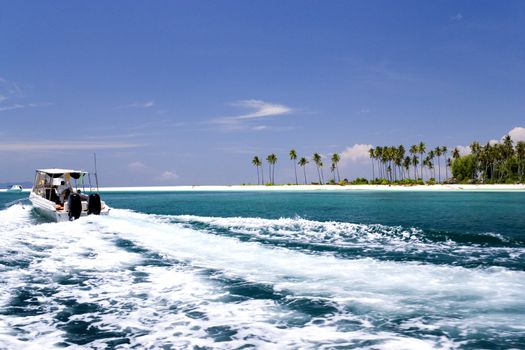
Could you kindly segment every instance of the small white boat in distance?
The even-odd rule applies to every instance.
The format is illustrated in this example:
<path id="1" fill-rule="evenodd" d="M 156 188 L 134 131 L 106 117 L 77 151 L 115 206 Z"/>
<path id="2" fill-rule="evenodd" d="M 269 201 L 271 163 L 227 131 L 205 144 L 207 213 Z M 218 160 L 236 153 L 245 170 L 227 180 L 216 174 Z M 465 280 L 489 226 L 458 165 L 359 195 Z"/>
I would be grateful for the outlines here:
<path id="1" fill-rule="evenodd" d="M 84 184 L 85 176 L 89 174 L 83 171 L 66 169 L 38 169 L 29 199 L 38 213 L 54 221 L 58 222 L 75 220 L 82 216 L 93 215 L 108 215 L 110 208 L 100 199 L 100 195 L 96 192 L 91 191 L 91 186 L 89 186 L 89 194 L 85 194 L 80 188 L 84 189 Z"/>
<path id="2" fill-rule="evenodd" d="M 23 189 L 21 185 L 15 185 L 17 184 L 13 185 L 12 185 L 7 188 L 7 192 L 22 192 Z"/>

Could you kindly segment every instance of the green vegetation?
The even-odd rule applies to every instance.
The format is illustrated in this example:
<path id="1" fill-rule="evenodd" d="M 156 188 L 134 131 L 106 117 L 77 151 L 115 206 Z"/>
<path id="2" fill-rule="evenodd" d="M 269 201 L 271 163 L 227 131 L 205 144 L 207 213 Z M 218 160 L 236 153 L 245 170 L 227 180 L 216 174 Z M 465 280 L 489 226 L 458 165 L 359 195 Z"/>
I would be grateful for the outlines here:
<path id="1" fill-rule="evenodd" d="M 421 142 L 418 145 L 412 145 L 409 149 L 409 155 L 406 154 L 405 146 L 401 145 L 397 147 L 393 146 L 378 146 L 369 150 L 369 155 L 372 160 L 373 181 L 377 180 L 381 180 L 381 182 L 396 183 L 403 180 L 407 180 L 411 179 L 415 181 L 425 178 L 425 169 L 429 178 L 436 178 L 436 157 L 438 164 L 438 178 L 441 183 L 441 156 L 447 157 L 447 146 L 439 146 L 432 150 L 430 150 L 426 153 L 427 149 L 425 143 Z M 378 178 L 375 177 L 375 166 L 377 163 L 378 173 Z M 448 163 L 445 163 L 446 173 L 448 173 Z M 410 167 L 413 167 L 413 176 L 411 177 Z M 419 166 L 419 178 L 418 175 L 418 164 Z M 424 159 L 422 155 L 427 154 Z"/>
<path id="2" fill-rule="evenodd" d="M 264 183 L 264 177 L 263 175 L 262 182 L 260 182 L 259 169 L 260 166 L 262 171 L 262 163 L 259 158 L 258 156 L 254 156 L 254 157 L 252 160 L 252 165 L 256 166 L 257 170 L 257 178 L 258 182 L 257 183 L 258 185 L 262 183 Z"/>
<path id="3" fill-rule="evenodd" d="M 339 170 L 340 154 L 335 153 L 330 156 L 330 169 L 332 176 L 327 182 L 329 184 L 350 185 L 364 185 L 368 184 L 385 185 L 418 185 L 444 183 L 522 183 L 525 179 L 525 142 L 521 141 L 514 144 L 510 137 L 506 136 L 501 143 L 487 143 L 484 147 L 477 142 L 473 142 L 470 146 L 471 154 L 461 156 L 458 148 L 453 148 L 450 159 L 447 146 L 439 146 L 430 150 L 424 142 L 409 146 L 408 153 L 403 145 L 395 146 L 378 146 L 370 149 L 368 153 L 372 164 L 372 179 L 358 178 L 351 181 L 345 179 L 341 180 Z M 257 169 L 257 184 L 275 185 L 274 173 L 277 156 L 273 153 L 265 157 L 269 167 L 269 182 L 265 184 L 262 160 L 257 156 L 253 157 L 252 164 Z M 304 184 L 308 184 L 306 171 L 306 167 L 310 162 L 307 157 L 299 157 L 295 149 L 291 149 L 288 155 L 294 166 L 295 184 L 298 185 L 297 164 L 303 169 Z M 315 164 L 318 176 L 318 181 L 311 184 L 325 184 L 323 168 L 323 156 L 319 153 L 314 153 L 310 160 Z"/>
<path id="4" fill-rule="evenodd" d="M 295 149 L 291 149 L 289 153 L 290 160 L 292 161 L 294 165 L 295 179 L 296 185 L 298 185 L 297 172 L 296 164 L 295 160 L 297 159 L 297 153 Z"/>
<path id="5" fill-rule="evenodd" d="M 305 157 L 301 157 L 298 163 L 303 169 L 304 177 L 304 184 L 307 184 L 306 171 L 306 166 L 309 162 Z"/>
<path id="6" fill-rule="evenodd" d="M 457 181 L 471 183 L 522 183 L 525 179 L 525 142 L 519 140 L 514 147 L 512 139 L 507 135 L 501 143 L 492 144 L 488 143 L 483 147 L 478 142 L 474 142 L 470 145 L 471 155 L 459 156 L 459 150 L 455 149 L 453 153 L 454 160 L 452 162 L 452 175 Z"/>
<path id="7" fill-rule="evenodd" d="M 276 164 L 278 159 L 276 155 L 273 152 L 272 154 L 268 155 L 266 159 L 269 165 L 269 170 L 270 184 L 275 184 L 275 179 L 274 175 L 275 165 Z"/>

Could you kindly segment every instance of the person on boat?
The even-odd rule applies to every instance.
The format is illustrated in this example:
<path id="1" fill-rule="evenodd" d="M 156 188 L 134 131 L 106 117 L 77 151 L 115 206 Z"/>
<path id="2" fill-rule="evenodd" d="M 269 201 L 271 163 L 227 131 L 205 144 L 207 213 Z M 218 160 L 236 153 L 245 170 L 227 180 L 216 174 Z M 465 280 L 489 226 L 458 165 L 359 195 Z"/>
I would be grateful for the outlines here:
<path id="1" fill-rule="evenodd" d="M 57 189 L 57 193 L 62 203 L 64 203 L 71 191 L 68 185 L 66 185 L 65 181 L 61 181 L 61 183 L 58 187 Z"/>
<path id="2" fill-rule="evenodd" d="M 82 193 L 83 192 L 79 189 L 77 189 L 77 195 L 78 193 L 82 201 L 83 200 L 87 200 L 88 198 L 88 196 Z"/>

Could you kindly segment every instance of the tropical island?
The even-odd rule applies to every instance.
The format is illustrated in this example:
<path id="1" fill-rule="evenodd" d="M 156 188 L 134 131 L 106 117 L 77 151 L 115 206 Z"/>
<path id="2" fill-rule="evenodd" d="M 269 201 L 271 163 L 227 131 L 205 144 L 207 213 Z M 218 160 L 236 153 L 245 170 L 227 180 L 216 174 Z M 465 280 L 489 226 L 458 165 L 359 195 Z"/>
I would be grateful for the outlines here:
<path id="1" fill-rule="evenodd" d="M 293 163 L 295 175 L 295 185 L 308 184 L 306 168 L 310 163 L 316 167 L 318 178 L 310 185 L 431 185 L 444 184 L 448 185 L 459 184 L 465 185 L 494 184 L 522 184 L 525 179 L 525 142 L 521 141 L 514 143 L 510 136 L 506 135 L 501 142 L 487 142 L 483 147 L 478 141 L 472 142 L 469 148 L 469 154 L 461 155 L 459 148 L 454 148 L 450 154 L 448 146 L 438 146 L 434 148 L 428 148 L 424 142 L 410 146 L 407 150 L 404 145 L 394 146 L 378 146 L 369 149 L 369 156 L 372 161 L 371 178 L 358 177 L 352 180 L 345 178 L 341 179 L 338 164 L 341 158 L 340 154 L 334 152 L 329 158 L 329 168 L 330 174 L 327 180 L 324 174 L 324 157 L 319 153 L 314 153 L 310 159 L 304 156 L 299 157 L 295 149 L 291 149 L 288 154 L 289 160 Z M 263 159 L 257 155 L 253 157 L 251 164 L 256 167 L 258 185 L 272 186 L 277 184 L 275 180 L 275 169 L 278 159 L 277 154 L 273 153 L 265 158 L 268 168 L 268 182 L 265 183 Z M 298 176 L 297 165 L 302 169 L 302 176 Z"/>

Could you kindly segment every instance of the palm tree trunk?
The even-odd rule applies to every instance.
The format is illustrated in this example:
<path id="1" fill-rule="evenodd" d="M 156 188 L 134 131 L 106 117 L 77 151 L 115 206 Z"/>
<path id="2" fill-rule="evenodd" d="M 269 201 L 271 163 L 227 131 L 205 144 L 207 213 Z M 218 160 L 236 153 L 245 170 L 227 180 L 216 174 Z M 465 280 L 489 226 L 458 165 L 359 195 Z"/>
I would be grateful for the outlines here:
<path id="1" fill-rule="evenodd" d="M 262 179 L 261 184 L 265 185 L 264 184 L 264 168 L 265 167 L 261 166 L 261 175 Z"/>
<path id="2" fill-rule="evenodd" d="M 305 168 L 303 165 L 303 171 L 304 175 L 305 185 L 307 184 L 307 181 Z"/>
<path id="3" fill-rule="evenodd" d="M 298 180 L 297 175 L 296 164 L 294 160 L 294 167 L 295 175 L 296 185 L 298 185 Z"/>
<path id="4" fill-rule="evenodd" d="M 421 175 L 422 180 L 423 178 L 423 164 L 422 157 L 422 153 L 420 153 L 420 163 Z"/>
<path id="5" fill-rule="evenodd" d="M 373 173 L 372 180 L 376 179 L 375 178 L 375 172 L 374 165 L 374 161 L 372 158 L 372 163 Z"/>
<path id="6" fill-rule="evenodd" d="M 259 167 L 257 164 L 256 170 L 257 168 L 257 172 L 258 186 L 260 183 L 259 168 Z"/>
<path id="7" fill-rule="evenodd" d="M 438 157 L 438 168 L 439 182 L 441 182 L 440 167 L 440 158 L 438 155 L 437 159 Z"/>
<path id="8" fill-rule="evenodd" d="M 339 182 L 341 181 L 339 171 L 338 166 L 336 166 L 337 175 L 338 179 L 338 183 Z"/>

